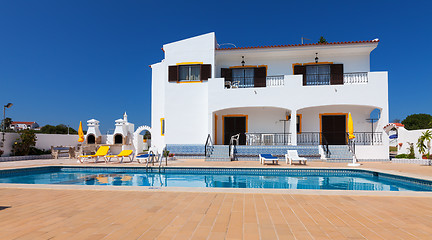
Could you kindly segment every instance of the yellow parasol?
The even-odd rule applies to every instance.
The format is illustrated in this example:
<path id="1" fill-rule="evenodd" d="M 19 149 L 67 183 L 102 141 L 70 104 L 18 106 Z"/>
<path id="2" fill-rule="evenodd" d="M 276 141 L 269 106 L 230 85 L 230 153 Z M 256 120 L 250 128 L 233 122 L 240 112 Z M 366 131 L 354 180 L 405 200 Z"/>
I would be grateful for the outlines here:
<path id="1" fill-rule="evenodd" d="M 84 135 L 82 126 L 82 122 L 80 121 L 78 132 L 79 137 L 78 142 L 84 142 Z"/>
<path id="2" fill-rule="evenodd" d="M 348 121 L 348 125 L 349 139 L 353 139 L 356 137 L 353 135 L 354 129 L 353 124 L 353 120 L 350 112 L 349 114 Z"/>

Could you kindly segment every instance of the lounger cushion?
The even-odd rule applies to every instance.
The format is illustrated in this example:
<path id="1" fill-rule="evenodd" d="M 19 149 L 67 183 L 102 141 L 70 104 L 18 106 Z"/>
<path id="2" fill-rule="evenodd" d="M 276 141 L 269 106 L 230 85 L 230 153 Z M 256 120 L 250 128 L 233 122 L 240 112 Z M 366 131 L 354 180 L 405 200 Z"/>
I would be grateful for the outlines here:
<path id="1" fill-rule="evenodd" d="M 261 157 L 267 159 L 279 159 L 277 157 L 273 156 L 270 154 L 260 154 Z"/>

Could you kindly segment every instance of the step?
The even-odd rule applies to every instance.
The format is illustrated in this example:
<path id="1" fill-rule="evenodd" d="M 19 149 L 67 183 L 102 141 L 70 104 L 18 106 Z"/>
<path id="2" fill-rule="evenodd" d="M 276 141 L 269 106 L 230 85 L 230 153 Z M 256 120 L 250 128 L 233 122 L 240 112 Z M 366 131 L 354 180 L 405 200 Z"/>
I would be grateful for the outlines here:
<path id="1" fill-rule="evenodd" d="M 207 157 L 206 157 L 205 161 L 231 161 L 231 159 L 229 155 L 229 146 L 227 145 L 215 145 L 211 147 L 209 155 L 211 156 Z"/>
<path id="2" fill-rule="evenodd" d="M 349 151 L 349 149 L 347 145 L 328 145 L 329 149 L 330 155 L 327 159 L 327 161 L 332 162 L 339 162 L 352 161 L 353 154 Z"/>

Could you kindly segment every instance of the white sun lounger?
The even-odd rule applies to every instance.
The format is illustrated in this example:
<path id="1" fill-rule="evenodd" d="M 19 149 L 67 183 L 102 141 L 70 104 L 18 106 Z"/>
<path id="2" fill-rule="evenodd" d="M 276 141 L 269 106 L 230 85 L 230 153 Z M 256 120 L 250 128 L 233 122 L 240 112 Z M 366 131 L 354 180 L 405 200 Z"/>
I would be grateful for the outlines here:
<path id="1" fill-rule="evenodd" d="M 292 165 L 293 163 L 293 161 L 299 161 L 299 164 L 303 164 L 306 165 L 307 158 L 301 157 L 298 156 L 298 154 L 297 150 L 288 150 L 286 155 L 285 153 L 285 155 L 286 163 Z"/>

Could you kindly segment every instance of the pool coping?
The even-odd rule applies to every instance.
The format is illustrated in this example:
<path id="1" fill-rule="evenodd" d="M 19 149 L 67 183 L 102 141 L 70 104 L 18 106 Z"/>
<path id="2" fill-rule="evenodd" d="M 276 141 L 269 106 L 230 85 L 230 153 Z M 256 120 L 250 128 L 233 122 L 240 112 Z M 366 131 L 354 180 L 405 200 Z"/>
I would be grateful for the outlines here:
<path id="1" fill-rule="evenodd" d="M 84 185 L 61 185 L 39 184 L 20 184 L 0 183 L 0 188 L 35 189 L 68 190 L 86 190 L 109 191 L 129 191 L 160 192 L 189 192 L 212 193 L 242 193 L 259 194 L 263 193 L 268 194 L 285 194 L 308 195 L 343 195 L 366 196 L 384 196 L 415 197 L 432 197 L 432 192 L 410 191 L 377 191 L 355 190 L 331 190 L 309 189 L 271 189 L 249 188 L 215 188 L 193 187 L 160 187 L 138 186 L 130 186 Z M 293 168 L 279 167 L 273 169 L 282 170 L 290 170 L 297 169 L 301 170 L 314 169 L 333 170 L 337 169 L 360 170 L 369 171 L 423 180 L 432 181 L 432 177 L 410 173 L 406 173 L 390 170 L 385 170 L 369 168 L 355 167 L 319 167 L 307 168 L 299 167 Z M 97 165 L 96 164 L 88 165 L 58 164 L 51 164 L 49 165 L 31 166 L 9 167 L 0 169 L 1 170 L 25 169 L 51 167 L 70 167 L 74 168 L 79 167 L 128 168 L 147 168 L 144 166 Z M 224 166 L 164 166 L 164 168 L 186 169 L 190 168 L 217 169 L 231 169 L 235 168 L 242 169 L 272 169 L 269 167 L 252 167 L 232 166 L 228 167 Z"/>

